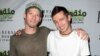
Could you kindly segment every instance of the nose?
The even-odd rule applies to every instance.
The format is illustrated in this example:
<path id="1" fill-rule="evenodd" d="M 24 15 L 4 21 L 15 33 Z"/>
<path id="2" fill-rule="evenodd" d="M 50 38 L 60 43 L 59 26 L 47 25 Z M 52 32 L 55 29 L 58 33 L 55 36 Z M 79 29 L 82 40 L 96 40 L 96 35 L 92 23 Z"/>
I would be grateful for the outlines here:
<path id="1" fill-rule="evenodd" d="M 36 18 L 36 15 L 32 15 L 32 18 Z"/>
<path id="2" fill-rule="evenodd" d="M 32 20 L 36 21 L 37 17 L 36 15 L 32 15 Z"/>

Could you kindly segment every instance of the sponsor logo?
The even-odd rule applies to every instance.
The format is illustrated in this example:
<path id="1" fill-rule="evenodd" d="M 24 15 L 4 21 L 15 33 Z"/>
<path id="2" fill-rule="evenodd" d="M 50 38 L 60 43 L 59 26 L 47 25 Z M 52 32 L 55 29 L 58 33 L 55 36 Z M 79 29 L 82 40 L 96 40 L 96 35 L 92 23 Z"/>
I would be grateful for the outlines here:
<path id="1" fill-rule="evenodd" d="M 6 41 L 4 42 L 8 42 L 10 38 L 15 32 L 16 31 L 8 30 L 2 30 L 1 32 L 0 30 L 1 36 L 0 41 L 2 42 Z"/>
<path id="2" fill-rule="evenodd" d="M 0 9 L 0 22 L 5 21 L 12 21 L 12 18 L 15 13 L 15 11 L 10 9 L 11 8 L 3 8 L 5 9 Z"/>
<path id="3" fill-rule="evenodd" d="M 9 53 L 9 51 L 0 51 L 0 56 L 10 56 Z"/>
<path id="4" fill-rule="evenodd" d="M 43 20 L 44 21 L 52 21 L 51 16 L 51 14 L 52 10 L 43 10 L 44 15 Z"/>
<path id="5" fill-rule="evenodd" d="M 84 19 L 87 15 L 86 11 L 82 11 L 81 9 L 77 10 L 70 10 L 70 13 L 72 17 L 72 23 L 84 23 Z M 43 22 L 44 21 L 52 21 L 51 16 L 51 14 L 52 10 L 43 10 L 44 14 Z"/>
<path id="6" fill-rule="evenodd" d="M 83 12 L 81 9 L 79 10 L 70 11 L 70 13 L 72 17 L 72 23 L 84 23 L 84 18 L 85 18 L 87 14 L 84 10 Z"/>

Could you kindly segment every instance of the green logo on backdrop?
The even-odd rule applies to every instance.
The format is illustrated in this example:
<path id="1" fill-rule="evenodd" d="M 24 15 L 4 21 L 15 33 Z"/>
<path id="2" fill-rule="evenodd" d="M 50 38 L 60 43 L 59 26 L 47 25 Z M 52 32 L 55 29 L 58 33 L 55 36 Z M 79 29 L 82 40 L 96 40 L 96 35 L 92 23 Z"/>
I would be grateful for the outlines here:
<path id="1" fill-rule="evenodd" d="M 0 21 L 12 21 L 12 18 L 15 13 L 15 11 L 10 9 L 11 8 L 3 8 L 5 9 L 0 9 Z"/>
<path id="2" fill-rule="evenodd" d="M 0 50 L 0 56 L 10 56 L 9 53 L 9 51 L 3 51 L 1 52 Z"/>
<path id="3" fill-rule="evenodd" d="M 83 23 L 84 21 L 84 16 L 85 18 L 87 14 L 84 10 L 83 12 L 81 9 L 79 10 L 70 11 L 70 13 L 72 17 L 72 23 Z"/>

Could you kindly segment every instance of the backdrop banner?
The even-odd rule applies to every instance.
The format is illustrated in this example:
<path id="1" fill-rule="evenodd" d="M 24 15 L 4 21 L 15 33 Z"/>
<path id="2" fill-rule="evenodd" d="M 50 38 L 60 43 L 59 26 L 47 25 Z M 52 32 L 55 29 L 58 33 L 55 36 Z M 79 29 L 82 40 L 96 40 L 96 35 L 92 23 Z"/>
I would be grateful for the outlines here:
<path id="1" fill-rule="evenodd" d="M 90 47 L 91 55 L 94 56 L 100 56 L 100 0 L 0 0 L 0 56 L 9 56 L 10 36 L 14 34 L 17 30 L 25 28 L 24 27 L 24 21 L 23 17 L 25 9 L 27 4 L 31 2 L 35 2 L 41 5 L 42 8 L 44 12 L 43 22 L 42 22 L 41 26 L 45 26 L 52 29 L 56 30 L 56 28 L 53 22 L 52 21 L 51 16 L 51 12 L 54 6 L 63 6 L 67 8 L 70 12 L 72 16 L 72 27 L 73 29 L 78 28 L 82 28 L 86 31 L 87 31 L 88 34 L 90 38 Z"/>

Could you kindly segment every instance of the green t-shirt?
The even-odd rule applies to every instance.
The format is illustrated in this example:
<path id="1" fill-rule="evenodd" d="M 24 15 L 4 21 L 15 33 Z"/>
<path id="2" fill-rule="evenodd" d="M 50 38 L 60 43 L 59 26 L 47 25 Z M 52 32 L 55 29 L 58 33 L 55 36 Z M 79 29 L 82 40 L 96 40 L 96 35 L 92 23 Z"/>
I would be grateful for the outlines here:
<path id="1" fill-rule="evenodd" d="M 36 33 L 34 34 L 30 34 L 30 35 L 25 33 L 22 29 L 21 33 L 23 33 L 19 36 L 13 35 L 10 40 L 10 56 L 47 56 L 47 37 L 50 31 L 51 30 L 45 27 L 39 27 Z"/>

